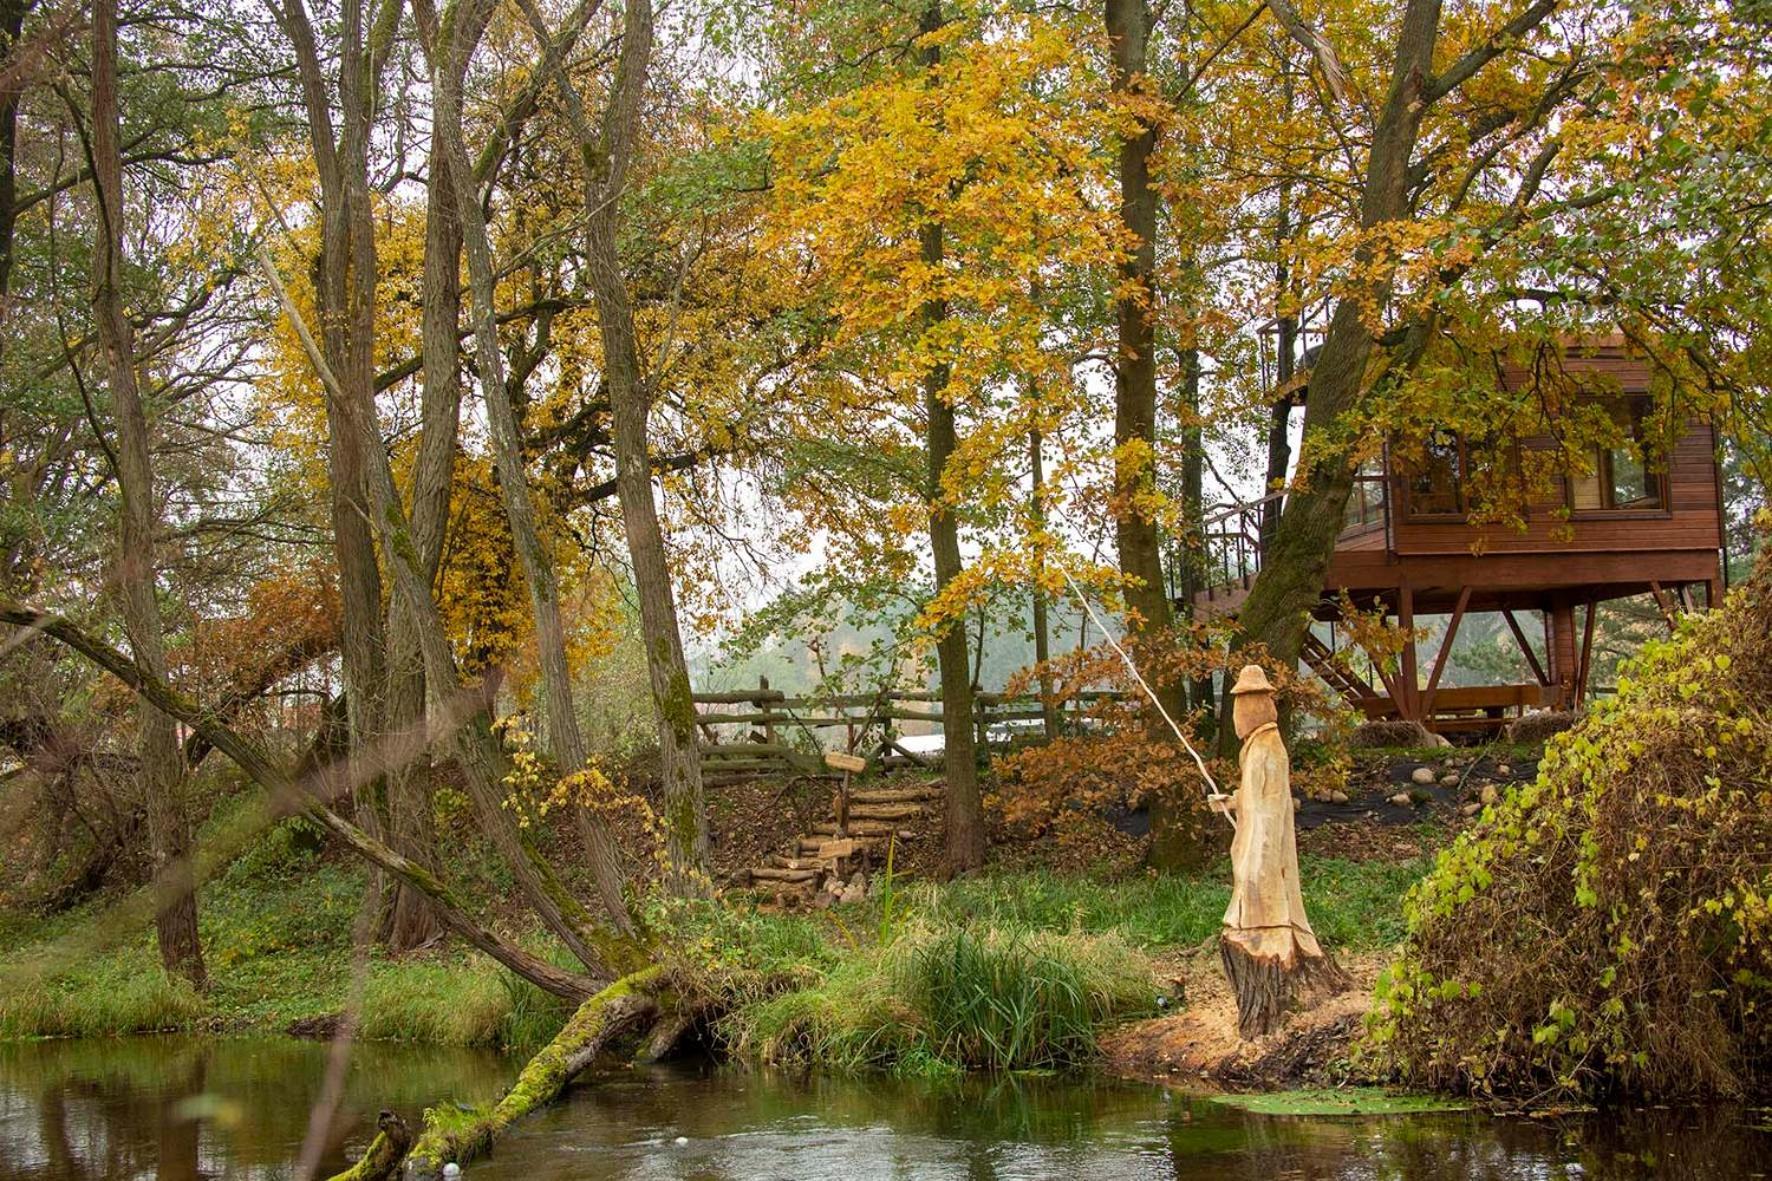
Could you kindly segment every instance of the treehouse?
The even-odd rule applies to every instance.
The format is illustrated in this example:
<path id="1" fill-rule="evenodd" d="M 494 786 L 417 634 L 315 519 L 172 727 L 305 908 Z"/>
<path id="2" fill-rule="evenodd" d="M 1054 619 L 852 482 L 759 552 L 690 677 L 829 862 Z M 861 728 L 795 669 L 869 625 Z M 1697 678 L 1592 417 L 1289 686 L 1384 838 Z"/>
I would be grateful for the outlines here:
<path id="1" fill-rule="evenodd" d="M 1615 338 L 1566 345 L 1548 368 L 1502 370 L 1505 390 L 1538 393 L 1538 384 L 1553 380 L 1558 392 L 1535 400 L 1546 408 L 1534 428 L 1485 438 L 1439 429 L 1426 439 L 1397 441 L 1358 474 L 1322 592 L 1303 658 L 1313 671 L 1367 718 L 1410 718 L 1440 732 L 1494 728 L 1526 709 L 1575 707 L 1589 696 L 1596 606 L 1609 600 L 1650 594 L 1671 624 L 1676 612 L 1716 604 L 1722 592 L 1723 511 L 1714 435 L 1708 423 L 1653 414 L 1649 365 Z M 1209 529 L 1208 550 L 1216 584 L 1194 596 L 1197 615 L 1235 614 L 1260 568 L 1256 511 L 1243 508 Z M 1521 683 L 1443 685 L 1449 655 L 1467 614 L 1499 613 L 1532 675 Z M 1347 602 L 1361 611 L 1401 626 L 1402 651 L 1348 661 Z M 1447 617 L 1430 662 L 1418 650 L 1415 632 L 1435 616 Z M 1505 521 L 1493 513 L 1493 489 L 1516 487 L 1517 502 Z M 1528 640 L 1529 628 L 1542 630 L 1542 654 Z M 1571 437 L 1593 437 L 1592 446 L 1568 443 Z"/>

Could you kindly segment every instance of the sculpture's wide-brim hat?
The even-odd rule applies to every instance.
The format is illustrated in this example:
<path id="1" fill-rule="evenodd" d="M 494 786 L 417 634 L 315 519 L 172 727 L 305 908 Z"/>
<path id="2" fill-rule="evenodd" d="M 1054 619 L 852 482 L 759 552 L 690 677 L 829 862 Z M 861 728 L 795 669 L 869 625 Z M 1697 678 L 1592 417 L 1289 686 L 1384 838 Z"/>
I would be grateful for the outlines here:
<path id="1" fill-rule="evenodd" d="M 1251 664 L 1243 667 L 1234 686 L 1230 691 L 1233 696 L 1251 693 L 1274 693 L 1275 689 L 1269 681 L 1264 669 L 1260 665 Z"/>

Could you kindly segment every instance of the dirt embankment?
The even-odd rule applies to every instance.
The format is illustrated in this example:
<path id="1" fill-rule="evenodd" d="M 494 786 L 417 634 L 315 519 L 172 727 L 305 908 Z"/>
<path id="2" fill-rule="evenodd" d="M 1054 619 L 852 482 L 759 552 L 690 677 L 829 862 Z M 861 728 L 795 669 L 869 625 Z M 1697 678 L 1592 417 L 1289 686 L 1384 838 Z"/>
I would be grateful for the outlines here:
<path id="1" fill-rule="evenodd" d="M 1246 1042 L 1238 1034 L 1235 1000 L 1219 968 L 1216 947 L 1209 944 L 1177 959 L 1168 967 L 1181 984 L 1186 1006 L 1181 1012 L 1126 1025 L 1110 1032 L 1102 1041 L 1109 1070 L 1121 1076 L 1198 1088 L 1232 1090 L 1285 1089 L 1353 1081 L 1359 1074 L 1349 1055 L 1373 996 L 1373 986 L 1388 957 L 1384 952 L 1340 959 L 1352 983 L 1332 995 L 1305 998 L 1306 1002 L 1277 1033 Z"/>

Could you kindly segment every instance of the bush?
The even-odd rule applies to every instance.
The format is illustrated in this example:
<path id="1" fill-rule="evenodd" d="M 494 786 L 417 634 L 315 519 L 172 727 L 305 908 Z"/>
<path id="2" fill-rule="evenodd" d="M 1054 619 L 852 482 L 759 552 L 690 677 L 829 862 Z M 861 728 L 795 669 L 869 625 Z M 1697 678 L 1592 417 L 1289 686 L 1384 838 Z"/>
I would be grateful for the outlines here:
<path id="1" fill-rule="evenodd" d="M 761 1001 L 727 1018 L 721 1031 L 739 1053 L 754 1053 L 772 1062 L 805 1061 L 836 1069 L 892 1069 L 904 1074 L 976 1068 L 998 1070 L 1078 1065 L 1094 1055 L 1097 1029 L 1112 1019 L 1148 1012 L 1155 990 L 1148 960 L 1117 937 L 944 925 L 912 927 L 891 944 L 842 962 L 821 984 Z"/>
<path id="2" fill-rule="evenodd" d="M 1411 937 L 1381 986 L 1370 1032 L 1373 1046 L 1411 1083 L 1495 1093 L 1667 1098 L 1739 1094 L 1765 1085 L 1772 1054 L 1764 1008 L 1772 995 L 1772 734 L 1772 562 L 1766 561 L 1721 611 L 1686 621 L 1677 639 L 1649 644 L 1621 681 L 1617 699 L 1597 706 L 1577 728 L 1552 740 L 1536 782 L 1513 790 L 1447 850 L 1407 901 Z"/>

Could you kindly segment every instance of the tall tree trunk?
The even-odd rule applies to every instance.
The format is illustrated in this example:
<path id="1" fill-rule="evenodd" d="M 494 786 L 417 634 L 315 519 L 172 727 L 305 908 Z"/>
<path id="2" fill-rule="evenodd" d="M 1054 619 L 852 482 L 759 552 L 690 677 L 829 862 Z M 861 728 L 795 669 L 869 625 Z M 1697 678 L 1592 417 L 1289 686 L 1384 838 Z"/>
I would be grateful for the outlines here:
<path id="1" fill-rule="evenodd" d="M 127 634 L 137 662 L 152 676 L 165 678 L 164 639 L 156 596 L 155 553 L 156 500 L 147 421 L 138 388 L 131 326 L 123 310 L 121 290 L 124 202 L 117 101 L 117 0 L 95 0 L 92 29 L 92 154 L 98 213 L 95 226 L 93 306 L 106 365 L 117 430 L 116 471 L 122 499 L 121 543 L 116 575 Z M 207 983 L 199 936 L 195 890 L 190 870 L 191 830 L 184 800 L 184 769 L 174 719 L 143 700 L 138 707 L 140 773 L 154 867 L 180 883 L 164 900 L 155 918 L 163 966 L 201 988 Z"/>
<path id="2" fill-rule="evenodd" d="M 560 775 L 572 775 L 586 769 L 587 752 L 573 702 L 556 571 L 537 524 L 522 449 L 522 440 L 496 332 L 495 281 L 490 240 L 477 192 L 466 183 L 456 189 L 456 210 L 469 264 L 478 375 L 488 419 L 506 517 L 527 583 L 542 675 L 542 696 L 548 748 Z M 436 132 L 449 173 L 456 176 L 473 176 L 462 138 L 462 102 L 460 88 L 467 55 L 479 38 L 476 31 L 450 47 L 438 46 L 433 69 Z M 577 807 L 577 815 L 601 901 L 619 931 L 635 930 L 622 893 L 624 877 L 615 841 L 606 824 L 587 808 Z M 462 20 L 445 17 L 440 39 L 463 26 Z M 644 453 L 644 409 L 639 428 Z M 664 586 L 668 608 L 670 591 L 667 574 Z M 668 620 L 675 638 L 674 609 Z M 687 742 L 694 749 L 692 725 Z"/>
<path id="3" fill-rule="evenodd" d="M 1182 351 L 1183 399 L 1191 420 L 1184 430 L 1182 465 L 1182 492 L 1186 533 L 1181 559 L 1184 565 L 1180 582 L 1181 598 L 1188 621 L 1193 623 L 1195 594 L 1205 588 L 1205 503 L 1204 498 L 1205 464 L 1203 430 L 1200 401 L 1201 373 L 1200 352 L 1197 346 Z M 1188 704 L 1191 710 L 1211 710 L 1214 705 L 1212 677 L 1208 672 L 1194 678 L 1188 690 Z"/>
<path id="4" fill-rule="evenodd" d="M 1058 738 L 1059 720 L 1054 694 L 1054 680 L 1050 665 L 1048 605 L 1042 582 L 1045 565 L 1043 548 L 1035 554 L 1035 583 L 1032 593 L 1032 615 L 1035 657 L 1040 698 L 1043 731 L 1048 743 Z M 1029 434 L 1029 453 L 1031 477 L 1031 511 L 1036 528 L 1043 531 L 1046 523 L 1044 492 L 1042 434 L 1037 428 Z"/>
<path id="5" fill-rule="evenodd" d="M 1117 340 L 1115 359 L 1115 534 L 1121 572 L 1127 578 L 1127 605 L 1138 614 L 1140 630 L 1156 632 L 1167 628 L 1173 619 L 1161 567 L 1159 529 L 1154 513 L 1157 382 L 1154 318 L 1157 298 L 1155 275 L 1158 196 L 1150 181 L 1149 166 L 1156 142 L 1156 128 L 1141 121 L 1139 133 L 1122 141 L 1119 154 L 1120 217 L 1135 245 L 1119 267 L 1120 284 L 1115 301 Z M 1129 97 L 1142 88 L 1147 61 L 1150 15 L 1147 0 L 1106 0 L 1106 27 L 1113 58 L 1111 86 L 1116 97 Z"/>
<path id="6" fill-rule="evenodd" d="M 460 411 L 459 349 L 461 229 L 455 210 L 454 179 L 433 129 L 421 306 L 421 437 L 412 479 L 411 520 L 413 542 L 427 585 L 434 587 L 446 533 Z M 426 682 L 416 623 L 403 598 L 396 594 L 389 597 L 387 718 L 390 731 L 422 720 L 426 707 Z M 429 762 L 422 760 L 389 775 L 390 845 L 405 857 L 435 872 L 432 800 Z M 443 929 L 422 892 L 404 883 L 397 886 L 388 931 L 389 949 L 400 951 L 423 945 Z"/>
<path id="7" fill-rule="evenodd" d="M 1156 505 L 1157 380 L 1155 326 L 1157 295 L 1155 279 L 1158 196 L 1148 172 L 1156 144 L 1156 128 L 1141 119 L 1138 133 L 1122 140 L 1119 155 L 1120 217 L 1134 244 L 1120 266 L 1116 302 L 1114 509 L 1116 544 L 1135 632 L 1146 635 L 1166 633 L 1174 621 L 1162 568 Z M 1111 89 L 1121 99 L 1135 95 L 1145 86 L 1151 18 L 1147 0 L 1105 0 L 1105 18 L 1112 56 Z M 1182 868 L 1200 859 L 1202 818 L 1183 800 L 1159 793 L 1152 801 L 1150 863 L 1160 868 Z M 1147 677 L 1169 715 L 1179 718 L 1184 710 L 1184 685 Z M 1154 708 L 1148 722 L 1153 735 L 1166 740 L 1168 728 Z"/>
<path id="8" fill-rule="evenodd" d="M 579 142 L 585 189 L 587 272 L 596 302 L 612 416 L 617 492 L 634 576 L 660 750 L 667 879 L 674 893 L 702 893 L 707 885 L 708 840 L 700 756 L 695 734 L 695 713 L 661 527 L 654 498 L 648 436 L 652 395 L 639 354 L 631 300 L 618 252 L 619 206 L 638 129 L 654 35 L 651 0 L 630 0 L 624 9 L 622 45 L 612 91 L 598 128 L 592 126 L 578 90 L 556 57 L 545 62 L 565 102 Z M 525 11 L 543 44 L 553 43 L 532 4 Z M 572 20 L 582 20 L 588 10 L 582 4 Z"/>
<path id="9" fill-rule="evenodd" d="M 1294 230 L 1291 221 L 1291 184 L 1283 181 L 1278 188 L 1275 233 L 1275 272 L 1277 345 L 1276 386 L 1285 396 L 1275 398 L 1270 408 L 1264 495 L 1271 495 L 1283 485 L 1290 462 L 1289 426 L 1292 394 L 1288 388 L 1294 375 L 1299 320 L 1294 312 L 1289 256 Z M 1282 512 L 1282 500 L 1265 501 L 1261 509 L 1259 541 L 1264 559 Z M 1286 110 L 1290 113 L 1294 93 L 1291 71 L 1284 66 L 1282 92 Z"/>
<path id="10" fill-rule="evenodd" d="M 1360 289 L 1338 301 L 1308 380 L 1298 490 L 1289 497 L 1266 545 L 1262 568 L 1240 613 L 1240 644 L 1261 643 L 1278 663 L 1293 665 L 1298 661 L 1311 610 L 1319 600 L 1355 472 L 1347 452 L 1319 445 L 1361 395 L 1376 340 L 1360 309 L 1385 307 L 1391 289 L 1392 271 L 1368 246 L 1357 251 L 1352 273 L 1367 276 Z M 1391 88 L 1372 137 L 1364 185 L 1360 223 L 1363 230 L 1408 216 L 1409 169 L 1423 114 L 1431 100 L 1428 91 L 1440 12 L 1439 0 L 1409 0 L 1400 23 Z M 1220 751 L 1236 749 L 1230 725 L 1221 727 Z"/>
<path id="11" fill-rule="evenodd" d="M 17 191 L 16 157 L 18 117 L 21 85 L 16 83 L 0 90 L 0 324 L 4 324 L 6 317 L 5 303 L 10 293 L 10 280 L 14 264 L 14 244 L 17 215 L 16 203 Z M 0 35 L 8 47 L 18 45 L 25 18 L 34 6 L 34 0 L 0 0 Z"/>
<path id="12" fill-rule="evenodd" d="M 949 876 L 982 867 L 986 853 L 981 793 L 978 785 L 974 693 L 969 669 L 968 640 L 963 619 L 946 622 L 936 641 L 942 708 L 947 809 L 943 872 Z M 947 397 L 950 367 L 938 362 L 923 377 L 926 424 L 927 473 L 925 493 L 930 512 L 930 537 L 937 596 L 963 572 L 955 507 L 946 503 L 941 478 L 958 444 L 955 412 Z M 944 258 L 943 227 L 930 222 L 921 228 L 921 261 L 938 270 Z M 925 302 L 921 313 L 925 334 L 933 333 L 948 315 L 944 299 Z M 942 5 L 936 0 L 924 7 L 919 28 L 927 35 L 943 27 Z M 921 61 L 934 87 L 940 59 L 939 47 L 931 44 L 921 51 Z"/>
<path id="13" fill-rule="evenodd" d="M 368 173 L 368 151 L 382 72 L 401 9 L 400 0 L 380 0 L 371 26 L 365 27 L 365 0 L 344 0 L 340 8 L 337 51 L 336 132 L 319 49 L 302 0 L 282 0 L 277 15 L 295 48 L 321 196 L 321 248 L 315 264 L 314 287 L 322 351 L 341 395 L 327 400 L 332 528 L 341 599 L 341 644 L 353 752 L 371 745 L 386 727 L 387 666 L 381 576 L 376 557 L 370 489 L 374 465 L 382 460 L 379 432 L 374 429 L 374 322 L 378 264 Z M 385 786 L 380 780 L 364 783 L 357 800 L 359 818 L 371 835 L 382 836 Z M 380 907 L 384 885 L 378 873 L 372 877 L 364 905 Z M 343 399 L 373 427 L 366 435 L 352 429 Z"/>

